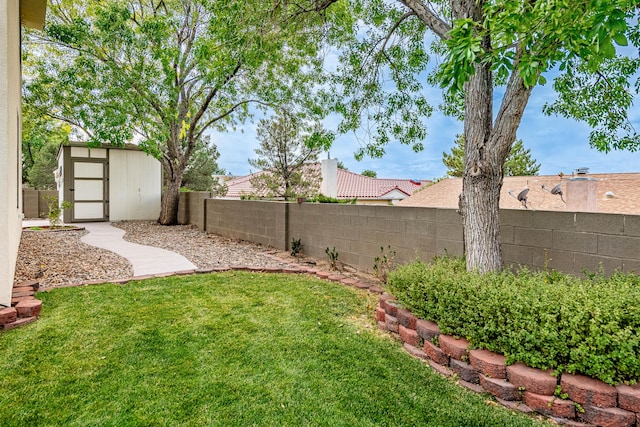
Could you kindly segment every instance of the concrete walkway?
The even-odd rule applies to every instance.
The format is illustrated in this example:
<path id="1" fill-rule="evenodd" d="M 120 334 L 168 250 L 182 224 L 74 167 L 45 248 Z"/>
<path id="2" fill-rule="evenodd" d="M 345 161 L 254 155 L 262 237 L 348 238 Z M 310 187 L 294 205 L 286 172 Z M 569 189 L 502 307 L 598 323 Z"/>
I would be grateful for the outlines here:
<path id="1" fill-rule="evenodd" d="M 81 241 L 89 245 L 108 250 L 124 257 L 132 264 L 134 276 L 150 275 L 168 273 L 189 270 L 196 270 L 197 267 L 181 255 L 174 252 L 154 247 L 132 243 L 123 240 L 126 231 L 113 227 L 110 223 L 102 222 L 93 222 L 91 223 L 78 223 L 73 225 L 84 227 L 89 233 L 82 237 Z"/>
<path id="2" fill-rule="evenodd" d="M 132 243 L 122 240 L 126 232 L 106 222 L 92 222 L 90 223 L 77 223 L 71 224 L 80 227 L 84 227 L 89 233 L 82 237 L 81 241 L 89 245 L 113 252 L 127 259 L 132 265 L 134 276 L 150 275 L 171 273 L 189 270 L 196 270 L 197 267 L 181 255 L 174 252 L 154 247 Z M 22 226 L 38 226 L 49 225 L 48 220 L 24 220 Z"/>

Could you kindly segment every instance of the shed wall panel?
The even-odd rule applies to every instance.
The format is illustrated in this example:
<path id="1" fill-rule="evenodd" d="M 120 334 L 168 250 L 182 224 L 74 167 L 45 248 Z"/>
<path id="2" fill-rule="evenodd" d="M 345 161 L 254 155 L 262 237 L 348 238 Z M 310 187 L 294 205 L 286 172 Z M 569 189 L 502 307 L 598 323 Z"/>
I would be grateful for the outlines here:
<path id="1" fill-rule="evenodd" d="M 109 221 L 130 220 L 154 220 L 158 218 L 160 210 L 161 188 L 161 167 L 159 162 L 154 158 L 141 151 L 112 149 L 109 153 Z"/>

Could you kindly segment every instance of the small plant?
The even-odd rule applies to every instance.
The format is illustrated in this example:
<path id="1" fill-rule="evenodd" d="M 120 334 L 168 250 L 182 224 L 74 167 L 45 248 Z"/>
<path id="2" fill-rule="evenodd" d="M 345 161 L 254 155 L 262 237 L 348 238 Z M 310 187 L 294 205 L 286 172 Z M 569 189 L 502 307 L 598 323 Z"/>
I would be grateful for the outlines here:
<path id="1" fill-rule="evenodd" d="M 51 228 L 59 228 L 61 224 L 60 216 L 64 210 L 72 208 L 73 204 L 66 200 L 61 203 L 58 202 L 58 198 L 54 196 L 44 196 L 45 200 L 47 200 L 48 205 L 48 210 L 47 215 Z"/>
<path id="2" fill-rule="evenodd" d="M 567 400 L 568 398 L 568 394 L 563 392 L 562 393 L 562 389 L 560 385 L 557 385 L 557 386 L 554 392 L 554 396 L 555 396 L 563 400 Z"/>
<path id="3" fill-rule="evenodd" d="M 383 246 L 380 247 L 381 255 L 374 258 L 374 264 L 373 266 L 374 276 L 378 277 L 383 283 L 387 283 L 387 273 L 392 269 L 396 253 L 395 251 L 391 250 L 391 246 L 389 245 L 386 250 Z"/>
<path id="4" fill-rule="evenodd" d="M 585 411 L 581 404 L 577 403 L 579 402 L 574 402 L 575 408 L 576 406 L 576 411 L 580 413 L 584 413 Z"/>
<path id="5" fill-rule="evenodd" d="M 301 239 L 292 239 L 291 244 L 291 255 L 295 257 L 302 250 L 302 246 Z"/>
<path id="6" fill-rule="evenodd" d="M 329 262 L 331 270 L 335 270 L 339 254 L 336 250 L 335 245 L 331 251 L 328 246 L 325 250 L 325 252 L 329 258 Z"/>

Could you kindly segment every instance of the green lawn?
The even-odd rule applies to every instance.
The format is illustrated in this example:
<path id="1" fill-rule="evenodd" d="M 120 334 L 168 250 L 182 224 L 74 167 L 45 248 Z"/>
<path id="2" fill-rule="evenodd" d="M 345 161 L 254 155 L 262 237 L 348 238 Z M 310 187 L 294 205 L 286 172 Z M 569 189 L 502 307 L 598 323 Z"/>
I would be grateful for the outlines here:
<path id="1" fill-rule="evenodd" d="M 487 395 L 477 395 L 435 374 L 429 366 L 405 354 L 400 345 L 374 327 L 373 309 L 378 299 L 363 292 L 300 275 L 272 275 L 234 272 L 221 274 L 155 279 L 121 285 L 106 285 L 60 289 L 38 295 L 44 302 L 43 314 L 35 324 L 0 334 L 0 412 L 3 426 L 104 426 L 201 426 L 205 425 L 240 426 L 392 426 L 540 426 L 539 420 L 493 405 Z"/>

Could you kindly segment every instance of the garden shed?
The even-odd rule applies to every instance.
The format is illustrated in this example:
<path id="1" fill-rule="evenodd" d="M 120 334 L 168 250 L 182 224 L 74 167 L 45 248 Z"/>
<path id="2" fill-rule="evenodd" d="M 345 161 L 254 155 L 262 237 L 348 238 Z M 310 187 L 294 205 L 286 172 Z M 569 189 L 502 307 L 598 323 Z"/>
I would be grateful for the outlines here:
<path id="1" fill-rule="evenodd" d="M 64 223 L 130 220 L 154 220 L 158 218 L 160 210 L 162 183 L 161 165 L 158 160 L 142 151 L 138 146 L 130 144 L 120 147 L 106 145 L 96 148 L 90 148 L 84 143 L 71 143 L 61 146 L 58 155 L 58 167 L 55 172 L 59 199 L 71 202 L 73 207 L 64 211 L 63 216 Z"/>

